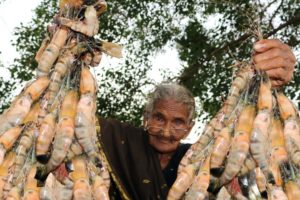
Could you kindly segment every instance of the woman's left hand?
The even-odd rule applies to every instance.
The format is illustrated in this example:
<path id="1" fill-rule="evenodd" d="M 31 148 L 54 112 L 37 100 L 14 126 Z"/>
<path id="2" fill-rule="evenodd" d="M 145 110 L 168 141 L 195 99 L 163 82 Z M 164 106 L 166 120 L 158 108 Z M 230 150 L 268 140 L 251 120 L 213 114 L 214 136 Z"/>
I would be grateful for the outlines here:
<path id="1" fill-rule="evenodd" d="M 254 44 L 254 48 L 255 52 L 253 56 L 253 61 L 256 67 L 257 68 L 265 71 L 269 75 L 273 87 L 279 87 L 287 83 L 292 80 L 295 66 L 296 62 L 296 58 L 289 46 L 276 39 L 265 39 L 261 40 Z"/>

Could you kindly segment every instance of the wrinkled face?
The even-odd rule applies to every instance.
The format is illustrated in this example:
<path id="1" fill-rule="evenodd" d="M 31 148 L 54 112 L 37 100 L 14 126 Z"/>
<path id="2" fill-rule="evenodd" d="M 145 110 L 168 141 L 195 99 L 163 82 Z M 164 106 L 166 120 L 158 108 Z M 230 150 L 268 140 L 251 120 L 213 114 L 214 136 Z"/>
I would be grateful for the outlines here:
<path id="1" fill-rule="evenodd" d="M 150 145 L 154 147 L 158 152 L 163 153 L 171 153 L 175 151 L 180 143 L 180 140 L 186 137 L 192 128 L 193 124 L 189 123 L 188 119 L 189 113 L 186 105 L 177 102 L 171 99 L 161 100 L 156 103 L 152 113 L 148 117 L 147 121 L 144 122 L 149 134 L 149 141 Z"/>

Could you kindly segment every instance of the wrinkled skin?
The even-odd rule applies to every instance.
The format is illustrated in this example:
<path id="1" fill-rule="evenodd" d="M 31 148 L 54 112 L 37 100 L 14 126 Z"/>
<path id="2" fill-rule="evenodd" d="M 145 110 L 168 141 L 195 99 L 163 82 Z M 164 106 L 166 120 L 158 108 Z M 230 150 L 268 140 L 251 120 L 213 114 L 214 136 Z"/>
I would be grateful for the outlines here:
<path id="1" fill-rule="evenodd" d="M 164 160 L 164 157 L 170 157 L 176 150 L 180 144 L 180 140 L 186 137 L 189 133 L 194 124 L 189 121 L 189 113 L 186 105 L 178 102 L 171 99 L 167 99 L 165 100 L 161 100 L 156 103 L 154 107 L 153 111 L 148 118 L 144 120 L 145 127 L 156 126 L 164 128 L 162 131 L 152 131 L 152 129 L 148 129 L 149 135 L 149 143 L 159 154 L 160 159 L 162 168 L 168 163 L 169 159 Z M 170 128 L 174 127 L 179 128 L 186 130 L 184 134 L 178 135 Z"/>
<path id="2" fill-rule="evenodd" d="M 272 87 L 279 87 L 287 83 L 292 80 L 295 66 L 296 62 L 296 58 L 289 46 L 276 39 L 267 39 L 269 40 L 263 39 L 265 40 L 261 40 L 254 44 L 254 50 L 255 52 L 252 58 L 254 63 L 257 68 L 265 71 L 269 76 L 271 80 Z"/>

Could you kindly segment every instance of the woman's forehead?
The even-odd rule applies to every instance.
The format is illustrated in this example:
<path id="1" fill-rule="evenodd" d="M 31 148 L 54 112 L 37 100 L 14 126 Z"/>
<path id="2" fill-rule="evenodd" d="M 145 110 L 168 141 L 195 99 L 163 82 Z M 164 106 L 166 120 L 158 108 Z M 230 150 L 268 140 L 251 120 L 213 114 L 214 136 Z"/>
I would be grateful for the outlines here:
<path id="1" fill-rule="evenodd" d="M 172 99 L 161 99 L 163 100 L 158 100 L 154 105 L 154 107 L 153 112 L 156 113 L 158 112 L 164 114 L 180 116 L 184 117 L 188 117 L 188 109 L 186 105 L 181 102 L 176 101 Z"/>

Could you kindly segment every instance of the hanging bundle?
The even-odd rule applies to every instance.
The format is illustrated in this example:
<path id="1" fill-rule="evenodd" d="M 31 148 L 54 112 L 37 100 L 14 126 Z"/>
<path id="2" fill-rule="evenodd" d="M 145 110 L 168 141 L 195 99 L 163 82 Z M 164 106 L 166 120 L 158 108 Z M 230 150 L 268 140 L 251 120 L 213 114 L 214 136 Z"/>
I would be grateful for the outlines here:
<path id="1" fill-rule="evenodd" d="M 179 199 L 199 200 L 204 199 L 273 199 L 287 199 L 291 200 L 300 199 L 295 195 L 300 193 L 300 181 L 299 160 L 300 140 L 299 115 L 291 100 L 280 91 L 271 88 L 271 84 L 267 74 L 256 70 L 251 64 L 241 64 L 230 89 L 228 96 L 222 107 L 215 117 L 208 123 L 200 138 L 188 151 L 181 161 L 178 172 L 178 177 L 168 193 L 168 200 Z"/>
<path id="2" fill-rule="evenodd" d="M 103 53 L 116 57 L 121 57 L 121 46 L 94 38 L 99 30 L 99 22 L 98 17 L 108 8 L 105 0 L 62 0 L 59 5 L 60 9 L 59 13 L 55 16 L 51 25 L 49 25 L 47 35 L 37 53 L 35 58 L 38 63 L 36 74 L 36 79 L 27 84 L 20 94 L 14 100 L 9 107 L 0 117 L 0 198 L 23 199 L 82 199 L 109 199 L 108 194 L 110 180 L 106 164 L 101 156 L 96 131 L 96 109 L 97 86 L 96 81 L 89 68 L 99 66 Z"/>

